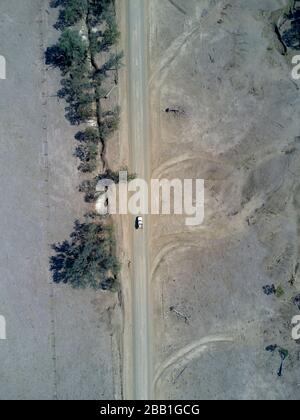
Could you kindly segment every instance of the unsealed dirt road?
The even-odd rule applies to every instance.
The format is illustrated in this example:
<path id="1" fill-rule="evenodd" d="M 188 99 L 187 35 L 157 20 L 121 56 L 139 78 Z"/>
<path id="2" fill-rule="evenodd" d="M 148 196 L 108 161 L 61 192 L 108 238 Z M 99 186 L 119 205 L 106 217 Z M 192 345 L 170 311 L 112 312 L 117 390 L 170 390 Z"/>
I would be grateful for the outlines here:
<path id="1" fill-rule="evenodd" d="M 127 0 L 127 5 L 129 76 L 129 125 L 131 165 L 133 171 L 140 178 L 148 180 L 150 176 L 149 128 L 148 111 L 148 79 L 147 62 L 146 7 L 145 0 Z M 152 354 L 150 321 L 149 286 L 149 226 L 148 217 L 144 215 L 144 230 L 134 232 L 133 247 L 133 289 L 132 293 L 133 307 L 133 398 L 139 400 L 145 400 L 151 398 L 152 392 Z M 131 225 L 134 229 L 134 217 Z"/>

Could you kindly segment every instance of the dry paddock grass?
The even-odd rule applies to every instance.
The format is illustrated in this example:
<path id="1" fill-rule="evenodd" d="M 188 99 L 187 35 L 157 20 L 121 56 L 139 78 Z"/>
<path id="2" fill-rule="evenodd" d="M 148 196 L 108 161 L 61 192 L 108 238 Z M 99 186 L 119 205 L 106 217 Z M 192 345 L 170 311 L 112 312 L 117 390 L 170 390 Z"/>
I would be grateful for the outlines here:
<path id="1" fill-rule="evenodd" d="M 53 70 L 46 70 L 43 63 L 43 54 L 46 47 L 55 41 L 58 35 L 53 26 L 56 19 L 56 11 L 49 8 L 49 0 L 2 0 L 0 7 L 1 52 L 7 59 L 7 80 L 1 81 L 0 110 L 0 140 L 2 199 L 0 227 L 2 238 L 0 272 L 0 313 L 6 316 L 8 341 L 0 343 L 0 399 L 112 399 L 120 395 L 119 370 L 115 378 L 114 371 L 118 369 L 118 357 L 112 349 L 116 349 L 116 338 L 113 332 L 118 330 L 117 315 L 112 318 L 110 309 L 116 305 L 116 296 L 88 291 L 73 291 L 69 287 L 52 286 L 49 271 L 50 244 L 67 239 L 72 229 L 74 221 L 86 212 L 82 197 L 78 192 L 79 178 L 76 160 L 72 157 L 75 146 L 74 136 L 76 128 L 70 126 L 64 117 L 64 104 L 54 96 L 59 87 L 60 75 Z"/>
<path id="2" fill-rule="evenodd" d="M 274 0 L 244 1 L 150 0 L 150 35 L 152 150 L 153 173 L 160 178 L 204 178 L 206 187 L 206 215 L 204 224 L 198 228 L 186 228 L 182 219 L 174 217 L 152 218 L 152 275 L 156 345 L 156 394 L 162 398 L 227 399 L 299 399 L 299 345 L 291 340 L 291 317 L 299 312 L 291 300 L 299 293 L 300 283 L 295 271 L 299 258 L 298 222 L 299 218 L 299 87 L 290 78 L 291 67 L 289 57 L 284 57 L 270 21 L 287 2 Z M 283 378 L 276 375 L 281 361 L 278 353 L 273 355 L 265 351 L 266 345 L 275 344 L 289 350 L 290 355 L 284 366 Z M 280 298 L 264 295 L 263 285 L 273 284 L 282 286 L 286 294 Z M 175 118 L 164 112 L 167 107 L 180 107 L 185 113 Z M 188 322 L 170 310 L 170 306 L 189 318 Z"/>

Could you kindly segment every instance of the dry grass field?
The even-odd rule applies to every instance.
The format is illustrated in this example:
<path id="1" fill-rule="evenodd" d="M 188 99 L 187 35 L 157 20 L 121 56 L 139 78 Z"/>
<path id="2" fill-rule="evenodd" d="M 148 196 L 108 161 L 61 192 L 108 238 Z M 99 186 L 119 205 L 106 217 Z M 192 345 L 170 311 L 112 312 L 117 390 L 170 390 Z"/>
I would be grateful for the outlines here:
<path id="1" fill-rule="evenodd" d="M 157 398 L 201 399 L 299 399 L 299 345 L 291 339 L 291 318 L 300 311 L 292 302 L 299 292 L 300 286 L 297 267 L 299 259 L 299 200 L 300 150 L 299 135 L 300 85 L 291 79 L 291 55 L 283 55 L 283 48 L 274 29 L 274 19 L 283 15 L 287 1 L 269 0 L 200 0 L 151 0 L 149 4 L 151 121 L 151 134 L 153 178 L 200 178 L 205 180 L 205 222 L 197 228 L 186 227 L 183 219 L 176 216 L 152 217 L 151 229 L 152 273 L 156 365 L 155 388 Z M 289 351 L 281 378 L 277 375 L 281 360 L 278 352 L 270 353 L 264 349 L 273 344 Z M 272 284 L 279 288 L 278 296 L 266 296 L 262 287 Z M 181 114 L 174 117 L 164 111 L 169 107 L 181 110 Z M 169 309 L 174 308 L 189 319 L 184 318 Z"/>
<path id="2" fill-rule="evenodd" d="M 71 127 L 64 116 L 64 103 L 55 96 L 60 86 L 60 74 L 44 66 L 44 50 L 57 39 L 58 33 L 53 27 L 57 17 L 57 10 L 49 8 L 49 0 L 1 0 L 0 17 L 1 52 L 7 60 L 7 80 L 0 80 L 0 104 L 1 192 L 2 198 L 0 228 L 1 233 L 0 292 L 0 313 L 6 317 L 7 327 L 7 341 L 0 341 L 0 400 L 27 400 L 53 399 L 84 400 L 114 399 L 120 397 L 120 378 L 118 355 L 111 349 L 117 349 L 116 336 L 112 333 L 118 331 L 117 317 L 111 317 L 118 298 L 113 294 L 96 293 L 92 291 L 74 291 L 68 286 L 53 285 L 49 269 L 49 257 L 51 253 L 51 244 L 66 240 L 72 231 L 74 220 L 82 217 L 87 210 L 78 188 L 81 181 L 77 169 L 78 163 L 74 157 L 76 127 Z"/>

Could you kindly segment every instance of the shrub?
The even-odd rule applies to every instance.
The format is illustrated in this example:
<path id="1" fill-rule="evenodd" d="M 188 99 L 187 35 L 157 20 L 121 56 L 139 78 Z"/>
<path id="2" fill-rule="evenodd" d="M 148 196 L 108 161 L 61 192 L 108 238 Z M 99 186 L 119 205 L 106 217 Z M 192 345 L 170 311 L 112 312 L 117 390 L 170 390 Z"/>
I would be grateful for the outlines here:
<path id="1" fill-rule="evenodd" d="M 99 73 L 106 77 L 108 76 L 107 72 L 115 70 L 114 71 L 118 70 L 123 66 L 123 62 L 122 62 L 124 55 L 122 51 L 121 53 L 119 53 L 111 54 L 108 60 L 95 74 L 96 78 L 99 77 L 98 74 Z"/>
<path id="2" fill-rule="evenodd" d="M 96 171 L 97 165 L 98 148 L 97 144 L 92 143 L 88 143 L 86 144 L 82 144 L 76 148 L 75 155 L 79 158 L 81 162 L 78 168 L 81 171 L 85 173 Z"/>
<path id="3" fill-rule="evenodd" d="M 117 130 L 119 126 L 120 120 L 120 108 L 121 107 L 117 106 L 113 109 L 114 110 L 108 111 L 102 114 L 102 119 L 100 123 L 100 130 L 102 138 L 105 139 L 107 138 Z"/>
<path id="4" fill-rule="evenodd" d="M 82 193 L 84 193 L 84 196 L 85 202 L 90 203 L 94 203 L 96 199 L 96 188 L 98 180 L 99 179 L 95 178 L 91 180 L 86 180 L 81 183 L 79 187 L 79 191 Z"/>
<path id="5" fill-rule="evenodd" d="M 89 127 L 84 131 L 78 132 L 75 137 L 78 141 L 82 142 L 98 144 L 100 140 L 99 137 L 99 133 L 98 129 L 90 127 Z"/>
<path id="6" fill-rule="evenodd" d="M 283 297 L 285 293 L 283 288 L 281 285 L 277 287 L 276 292 L 276 297 L 279 298 Z"/>

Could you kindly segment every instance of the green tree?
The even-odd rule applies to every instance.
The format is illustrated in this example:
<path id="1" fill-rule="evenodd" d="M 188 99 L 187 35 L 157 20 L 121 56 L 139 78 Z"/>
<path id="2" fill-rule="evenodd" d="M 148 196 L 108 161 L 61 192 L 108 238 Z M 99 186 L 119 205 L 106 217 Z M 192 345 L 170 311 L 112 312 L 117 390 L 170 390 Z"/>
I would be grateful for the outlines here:
<path id="1" fill-rule="evenodd" d="M 101 23 L 106 21 L 110 16 L 114 15 L 115 11 L 114 10 L 114 5 L 115 1 L 113 0 L 89 0 L 90 22 L 93 25 Z"/>
<path id="2" fill-rule="evenodd" d="M 72 66 L 82 66 L 86 69 L 86 62 L 88 50 L 88 47 L 78 32 L 70 29 L 68 29 L 63 32 L 58 41 L 59 42 L 47 49 L 45 54 L 46 58 L 46 64 L 49 65 L 60 68 L 64 75 L 71 70 Z"/>
<path id="3" fill-rule="evenodd" d="M 111 135 L 118 129 L 120 121 L 120 108 L 121 107 L 117 106 L 113 109 L 114 110 L 108 111 L 102 114 L 102 118 L 100 124 L 100 129 L 101 135 L 103 139 L 106 139 Z"/>
<path id="4" fill-rule="evenodd" d="M 88 47 L 87 45 L 78 32 L 79 31 L 68 29 L 64 31 L 59 39 L 57 46 L 63 58 L 64 69 L 69 69 L 73 66 L 83 65 L 87 59 Z"/>
<path id="5" fill-rule="evenodd" d="M 84 131 L 80 131 L 80 132 L 76 134 L 75 138 L 79 141 L 81 142 L 98 144 L 100 141 L 99 136 L 99 132 L 97 128 L 89 127 Z"/>
<path id="6" fill-rule="evenodd" d="M 124 53 L 122 52 L 119 53 L 115 53 L 110 55 L 107 62 L 96 72 L 95 76 L 98 77 L 97 74 L 99 73 L 105 76 L 107 76 L 107 73 L 111 71 L 116 71 L 123 67 L 123 61 Z"/>
<path id="7" fill-rule="evenodd" d="M 75 222 L 74 230 L 70 236 L 70 240 L 62 243 L 53 245 L 55 255 L 50 258 L 50 265 L 54 282 L 68 284 L 75 288 L 86 288 L 90 287 L 97 290 L 102 289 L 107 289 L 107 284 L 112 278 L 116 280 L 120 267 L 115 252 L 115 241 L 114 243 L 112 228 L 106 224 L 97 216 L 91 216 L 85 223 Z M 111 289 L 115 286 L 111 284 Z"/>
<path id="8" fill-rule="evenodd" d="M 76 148 L 75 155 L 79 158 L 81 162 L 78 168 L 81 172 L 86 173 L 90 173 L 96 170 L 97 166 L 98 149 L 98 145 L 93 143 L 88 143 L 86 144 L 82 144 Z"/>
<path id="9" fill-rule="evenodd" d="M 108 22 L 107 27 L 102 34 L 102 38 L 100 42 L 99 49 L 100 53 L 102 51 L 108 51 L 112 46 L 117 44 L 119 42 L 120 36 L 120 32 L 119 32 L 117 24 L 114 18 L 110 18 Z"/>
<path id="10" fill-rule="evenodd" d="M 73 25 L 83 18 L 86 14 L 88 10 L 88 1 L 86 0 L 67 0 L 65 5 L 65 9 L 62 12 L 62 17 L 63 21 L 66 26 L 71 26 Z"/>

